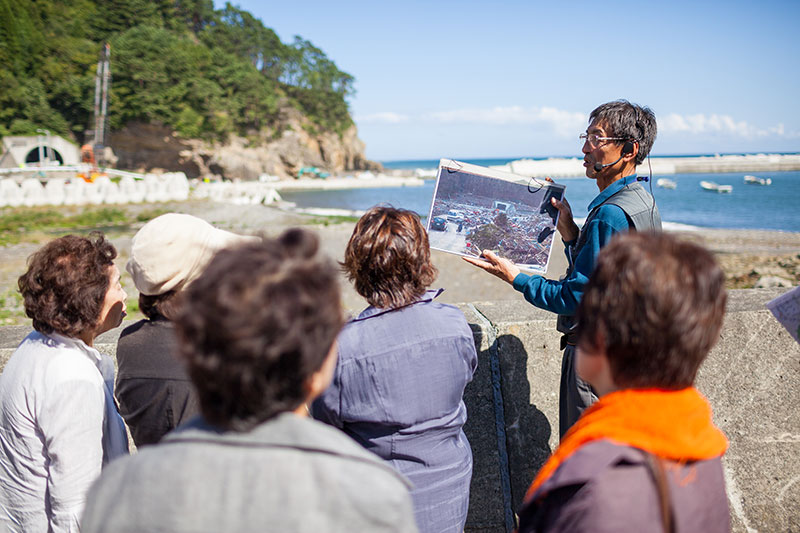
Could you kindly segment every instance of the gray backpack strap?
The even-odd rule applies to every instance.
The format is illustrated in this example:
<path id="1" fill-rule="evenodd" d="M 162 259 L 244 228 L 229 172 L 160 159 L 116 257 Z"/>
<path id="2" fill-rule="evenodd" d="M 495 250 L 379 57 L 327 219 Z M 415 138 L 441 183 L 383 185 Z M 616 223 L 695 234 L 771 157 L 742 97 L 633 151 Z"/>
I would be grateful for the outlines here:
<path id="1" fill-rule="evenodd" d="M 608 199 L 604 204 L 608 204 L 615 205 L 623 210 L 637 231 L 656 230 L 661 230 L 662 225 L 660 214 L 653 198 L 638 182 L 634 182 L 625 187 Z"/>

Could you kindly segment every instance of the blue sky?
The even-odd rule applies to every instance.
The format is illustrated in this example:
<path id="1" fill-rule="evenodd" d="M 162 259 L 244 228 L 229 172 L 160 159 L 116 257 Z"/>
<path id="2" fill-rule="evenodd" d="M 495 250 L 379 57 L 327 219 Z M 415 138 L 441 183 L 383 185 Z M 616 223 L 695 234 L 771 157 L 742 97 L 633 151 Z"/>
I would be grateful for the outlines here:
<path id="1" fill-rule="evenodd" d="M 356 93 L 349 103 L 368 157 L 377 160 L 543 156 L 580 154 L 579 133 L 585 130 L 588 113 L 599 103 L 619 98 L 650 106 L 656 114 L 660 131 L 652 155 L 746 152 L 800 152 L 800 39 L 795 36 L 800 16 L 800 1 L 629 2 L 593 1 L 408 1 L 401 2 L 245 0 L 231 2 L 254 14 L 288 43 L 298 34 L 322 49 L 342 70 L 356 77 Z"/>

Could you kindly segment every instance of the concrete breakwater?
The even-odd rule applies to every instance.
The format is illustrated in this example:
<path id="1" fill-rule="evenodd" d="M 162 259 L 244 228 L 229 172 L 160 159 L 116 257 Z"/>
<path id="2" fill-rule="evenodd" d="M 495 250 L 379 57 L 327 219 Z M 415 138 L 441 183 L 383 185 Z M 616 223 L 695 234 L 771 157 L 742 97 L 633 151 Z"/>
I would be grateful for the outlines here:
<path id="1" fill-rule="evenodd" d="M 196 199 L 209 199 L 216 202 L 231 203 L 236 205 L 259 204 L 273 204 L 282 200 L 280 192 L 293 191 L 328 190 L 343 190 L 367 188 L 404 187 L 422 186 L 425 182 L 421 179 L 390 176 L 380 174 L 376 175 L 365 171 L 357 176 L 343 177 L 335 177 L 324 179 L 294 179 L 264 182 L 258 181 L 248 181 L 226 182 L 218 181 L 198 183 L 192 191 L 191 196 Z M 322 210 L 317 214 L 336 214 L 337 210 Z M 353 214 L 348 211 L 342 210 L 342 214 Z"/>
<path id="2" fill-rule="evenodd" d="M 726 155 L 683 157 L 650 157 L 650 164 L 654 175 L 689 173 L 759 172 L 800 170 L 800 154 L 749 154 L 745 155 Z M 495 168 L 521 175 L 543 177 L 547 176 L 556 177 L 583 176 L 585 172 L 582 158 L 552 158 L 541 160 L 521 159 Z M 648 163 L 644 162 L 637 170 L 644 175 L 649 172 Z"/>
<path id="3" fill-rule="evenodd" d="M 38 178 L 28 177 L 18 181 L 12 178 L 0 179 L 0 207 L 39 206 L 122 204 L 143 202 L 156 203 L 187 200 L 190 192 L 188 180 L 183 173 L 169 173 L 161 175 L 148 174 L 139 179 L 128 174 L 114 181 L 107 176 L 99 176 L 91 182 L 87 182 L 80 178 L 72 178 L 50 177 L 43 183 Z"/>
<path id="4" fill-rule="evenodd" d="M 340 190 L 345 189 L 420 186 L 424 184 L 423 180 L 416 178 L 405 178 L 365 172 L 356 177 L 321 179 L 294 179 L 268 182 L 252 181 L 222 181 L 198 182 L 192 186 L 183 172 L 157 174 L 135 175 L 120 171 L 114 171 L 125 175 L 113 180 L 107 176 L 99 176 L 89 183 L 80 178 L 49 177 L 43 181 L 36 177 L 0 179 L 0 207 L 120 204 L 148 202 L 155 203 L 186 200 L 190 198 L 241 205 L 250 204 L 271 204 L 281 201 L 280 191 L 317 190 Z"/>
<path id="5" fill-rule="evenodd" d="M 731 441 L 724 463 L 733 532 L 800 531 L 800 387 L 800 347 L 764 307 L 764 303 L 780 294 L 782 290 L 730 290 L 727 314 L 721 338 L 701 370 L 697 384 L 713 406 L 715 420 Z M 472 326 L 479 355 L 479 368 L 465 395 L 470 420 L 465 428 L 474 453 L 474 467 L 466 532 L 508 532 L 514 525 L 514 513 L 534 475 L 558 443 L 558 388 L 561 360 L 554 316 L 518 300 L 469 303 L 458 305 Z M 28 331 L 30 327 L 0 327 L 0 369 Z M 97 349 L 114 356 L 120 327 L 96 340 Z"/>

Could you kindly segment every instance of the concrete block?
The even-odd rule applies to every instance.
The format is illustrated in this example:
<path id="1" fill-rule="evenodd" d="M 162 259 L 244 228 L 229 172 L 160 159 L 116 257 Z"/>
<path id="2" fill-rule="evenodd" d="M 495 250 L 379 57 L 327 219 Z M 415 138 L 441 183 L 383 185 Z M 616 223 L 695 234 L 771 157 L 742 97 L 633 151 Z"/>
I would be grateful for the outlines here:
<path id="1" fill-rule="evenodd" d="M 167 173 L 164 176 L 166 183 L 166 193 L 170 201 L 183 201 L 188 199 L 189 193 L 189 185 L 188 180 L 183 172 Z"/>
<path id="2" fill-rule="evenodd" d="M 86 193 L 88 184 L 82 179 L 78 178 L 74 178 L 69 181 L 69 183 L 66 183 L 64 189 L 65 193 L 64 200 L 64 205 L 85 205 L 88 201 L 87 195 Z"/>
<path id="3" fill-rule="evenodd" d="M 46 204 L 55 206 L 62 205 L 65 199 L 65 191 L 64 189 L 66 181 L 64 178 L 50 178 L 44 187 L 44 191 L 46 199 Z"/>
<path id="4" fill-rule="evenodd" d="M 104 198 L 104 203 L 110 205 L 116 205 L 121 204 L 128 203 L 128 198 L 121 192 L 118 184 L 112 181 L 111 180 L 107 186 Z"/>
<path id="5" fill-rule="evenodd" d="M 15 180 L 8 178 L 4 179 L 0 179 L 0 206 L 16 207 L 22 205 L 24 200 L 23 194 L 20 188 L 17 184 Z"/>
<path id="6" fill-rule="evenodd" d="M 500 533 L 507 532 L 505 510 L 507 504 L 503 501 L 509 497 L 504 489 L 504 473 L 506 477 L 505 483 L 507 487 L 507 465 L 502 462 L 498 447 L 497 406 L 493 386 L 491 356 L 490 351 L 494 334 L 489 325 L 477 315 L 473 307 L 468 305 L 460 305 L 473 331 L 479 360 L 477 369 L 472 382 L 466 387 L 464 400 L 467 407 L 468 415 L 465 431 L 473 452 L 473 472 L 471 484 L 469 510 L 465 530 L 471 533 L 483 532 Z"/>
<path id="7" fill-rule="evenodd" d="M 221 203 L 226 201 L 229 196 L 232 186 L 231 182 L 217 182 L 209 184 L 209 197 L 212 201 Z"/>
<path id="8" fill-rule="evenodd" d="M 136 180 L 130 176 L 124 176 L 120 179 L 119 186 L 120 195 L 125 199 L 125 203 L 139 203 L 143 201 L 146 195 L 146 188 L 144 182 L 140 180 Z"/>
<path id="9" fill-rule="evenodd" d="M 560 335 L 555 328 L 555 315 L 536 308 L 523 300 L 512 301 L 482 302 L 475 305 L 477 310 L 483 314 L 496 328 L 505 416 L 513 511 L 518 511 L 528 487 L 540 468 L 558 444 L 558 396 L 561 366 Z"/>
<path id="10" fill-rule="evenodd" d="M 23 198 L 23 204 L 27 207 L 38 206 L 45 205 L 46 199 L 44 192 L 44 188 L 39 180 L 35 178 L 28 178 L 23 180 L 20 186 Z"/>
<path id="11" fill-rule="evenodd" d="M 109 178 L 105 176 L 101 176 L 96 178 L 93 182 L 86 184 L 85 191 L 84 193 L 88 204 L 95 205 L 99 205 L 103 203 L 108 189 L 108 185 L 110 182 Z"/>
<path id="12" fill-rule="evenodd" d="M 167 186 L 166 181 L 159 176 L 154 174 L 146 174 L 144 180 L 146 190 L 145 201 L 149 203 L 156 203 L 169 201 L 169 196 L 167 190 Z"/>
<path id="13" fill-rule="evenodd" d="M 278 192 L 273 188 L 268 188 L 265 193 L 265 197 L 263 201 L 264 204 L 273 204 L 282 201 L 282 198 Z"/>
<path id="14" fill-rule="evenodd" d="M 191 190 L 191 194 L 192 198 L 197 199 L 205 199 L 209 197 L 211 187 L 209 186 L 212 184 L 201 181 L 194 186 Z"/>
<path id="15" fill-rule="evenodd" d="M 763 306 L 767 301 L 780 294 L 782 290 L 729 291 L 729 306 L 720 340 L 701 369 L 697 382 L 698 387 L 708 398 L 713 408 L 715 421 L 729 438 L 730 446 L 725 456 L 726 481 L 734 531 L 800 531 L 800 412 L 796 405 L 800 394 L 800 346 Z"/>

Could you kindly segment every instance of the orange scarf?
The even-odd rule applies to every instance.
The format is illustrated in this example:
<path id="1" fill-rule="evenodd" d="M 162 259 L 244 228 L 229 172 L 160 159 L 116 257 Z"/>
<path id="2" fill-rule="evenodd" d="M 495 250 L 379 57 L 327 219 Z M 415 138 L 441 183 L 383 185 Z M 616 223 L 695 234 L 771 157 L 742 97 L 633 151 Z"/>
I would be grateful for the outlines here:
<path id="1" fill-rule="evenodd" d="M 676 391 L 654 389 L 628 389 L 609 393 L 589 408 L 566 434 L 555 452 L 542 467 L 526 494 L 526 501 L 530 500 L 539 488 L 558 468 L 563 462 L 583 445 L 596 440 L 606 439 L 643 450 L 662 458 L 680 462 L 711 459 L 725 453 L 728 443 L 724 434 L 712 422 L 710 404 L 694 387 Z"/>

